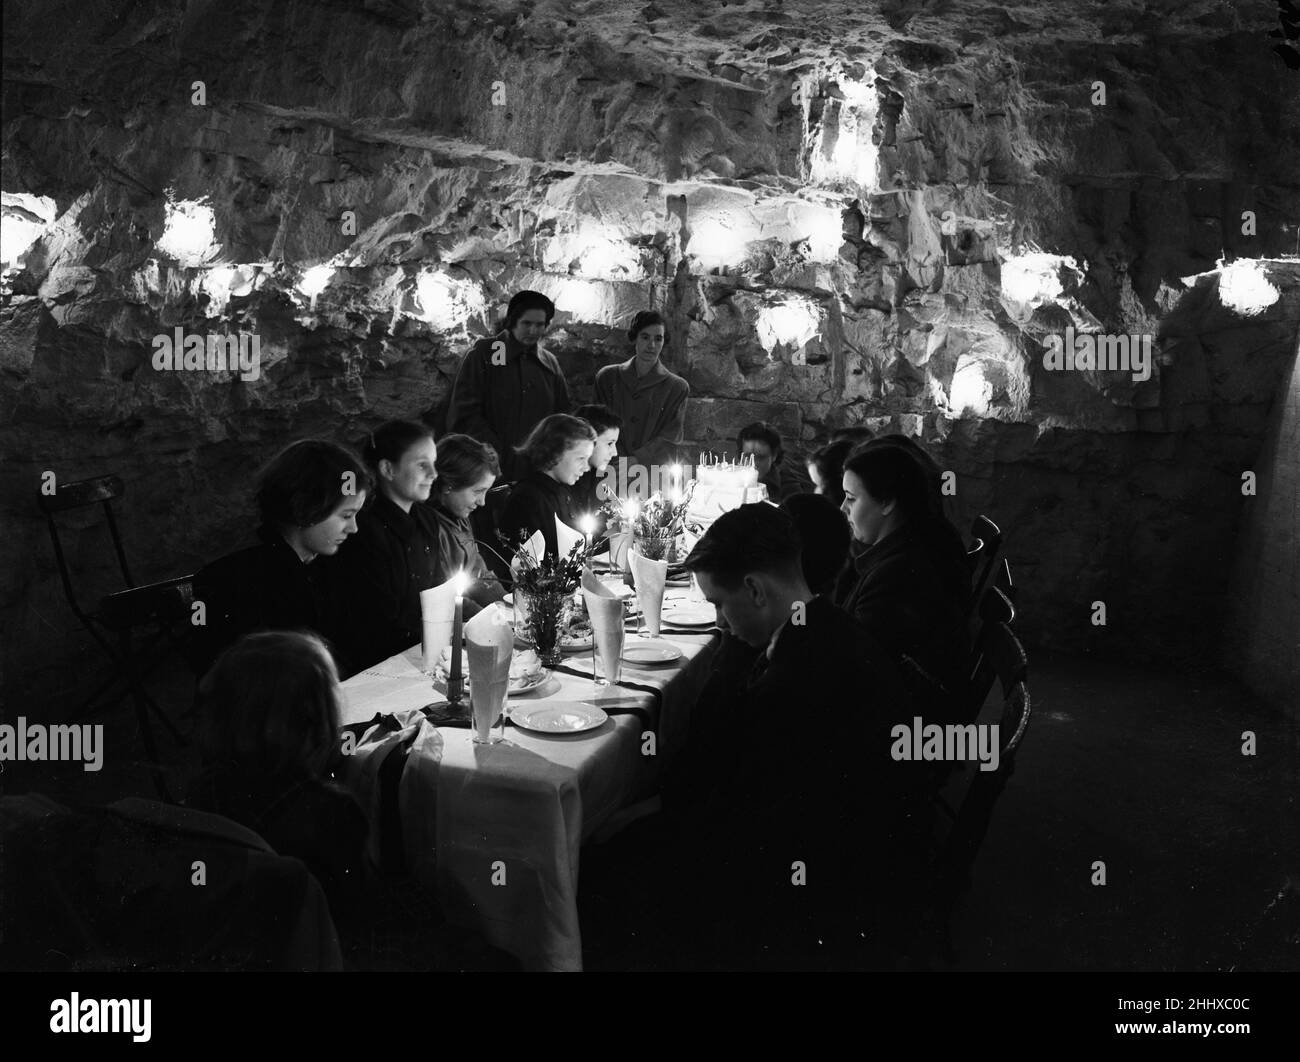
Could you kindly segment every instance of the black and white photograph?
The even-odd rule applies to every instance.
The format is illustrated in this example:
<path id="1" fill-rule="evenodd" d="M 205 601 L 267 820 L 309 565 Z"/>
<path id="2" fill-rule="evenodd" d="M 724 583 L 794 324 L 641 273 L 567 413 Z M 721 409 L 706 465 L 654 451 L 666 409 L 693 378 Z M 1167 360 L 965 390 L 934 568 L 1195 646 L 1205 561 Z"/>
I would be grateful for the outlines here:
<path id="1" fill-rule="evenodd" d="M 147 1041 L 171 973 L 736 975 L 868 973 L 890 991 L 959 997 L 1117 984 L 1078 1012 L 1081 1036 L 1254 1041 L 1283 1027 L 1234 976 L 1268 986 L 1300 965 L 1300 7 L 1289 0 L 4 0 L 0 337 L 0 970 L 50 976 L 33 1029 Z M 403 983 L 360 977 L 349 990 L 398 999 Z M 232 1000 L 266 991 L 240 976 L 219 981 Z"/>

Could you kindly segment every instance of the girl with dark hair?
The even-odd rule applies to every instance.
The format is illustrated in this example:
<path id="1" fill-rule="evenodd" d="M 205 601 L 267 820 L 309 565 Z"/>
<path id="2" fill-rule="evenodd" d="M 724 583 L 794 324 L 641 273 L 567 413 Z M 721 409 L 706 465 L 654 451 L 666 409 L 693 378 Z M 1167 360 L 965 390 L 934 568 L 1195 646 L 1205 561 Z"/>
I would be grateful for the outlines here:
<path id="1" fill-rule="evenodd" d="M 532 431 L 519 450 L 532 470 L 527 477 L 515 485 L 500 522 L 500 533 L 512 548 L 521 537 L 541 531 L 549 555 L 557 553 L 555 518 L 577 531 L 582 513 L 576 510 L 571 490 L 586 471 L 595 446 L 596 433 L 586 421 L 566 414 L 558 414 L 546 418 Z"/>
<path id="2" fill-rule="evenodd" d="M 464 434 L 451 434 L 439 440 L 437 450 L 437 482 L 430 507 L 438 532 L 435 581 L 440 584 L 463 571 L 474 580 L 465 596 L 479 608 L 502 598 L 505 591 L 482 557 L 469 523 L 469 516 L 485 504 L 487 494 L 500 472 L 498 456 L 490 446 Z"/>
<path id="3" fill-rule="evenodd" d="M 854 451 L 846 460 L 842 477 L 844 496 L 842 505 L 855 541 L 865 547 L 852 563 L 857 578 L 836 585 L 837 603 L 852 615 L 882 644 L 899 656 L 907 655 L 948 691 L 949 705 L 963 693 L 969 646 L 966 620 L 970 593 L 970 570 L 959 535 L 941 515 L 927 469 L 908 448 L 889 443 L 874 442 Z"/>
<path id="4" fill-rule="evenodd" d="M 196 625 L 193 658 L 194 669 L 202 676 L 221 651 L 245 634 L 261 630 L 299 628 L 335 637 L 342 610 L 332 585 L 317 558 L 335 554 L 346 539 L 358 530 L 357 517 L 372 486 L 370 473 L 358 457 L 348 449 L 326 441 L 306 440 L 294 443 L 272 459 L 259 475 L 256 499 L 262 522 L 257 531 L 261 544 L 227 556 L 205 567 L 194 578 L 195 601 L 203 603 L 204 623 Z"/>
<path id="5" fill-rule="evenodd" d="M 351 794 L 329 781 L 329 768 L 335 753 L 339 723 L 338 677 L 329 651 L 317 637 L 305 632 L 274 631 L 248 635 L 223 653 L 200 684 L 196 706 L 198 747 L 204 770 L 191 789 L 187 804 L 234 820 L 259 834 L 280 854 L 301 859 L 323 887 L 336 922 L 356 915 L 366 879 L 365 846 L 369 826 L 364 812 Z"/>
<path id="6" fill-rule="evenodd" d="M 427 503 L 436 478 L 437 449 L 429 427 L 414 422 L 390 421 L 373 432 L 363 450 L 377 485 L 375 497 L 360 518 L 358 532 L 327 568 L 348 608 L 346 621 L 336 634 L 340 652 L 353 671 L 361 670 L 420 643 L 422 632 L 419 592 L 437 584 L 437 566 L 440 543 L 437 521 Z"/>
<path id="7" fill-rule="evenodd" d="M 595 445 L 586 470 L 572 491 L 575 510 L 582 515 L 591 514 L 595 520 L 597 537 L 604 536 L 607 520 L 600 510 L 604 503 L 618 498 L 616 490 L 606 479 L 609 467 L 616 454 L 623 420 L 609 407 L 598 404 L 588 404 L 575 409 L 574 415 L 588 423 L 596 434 Z M 609 543 L 605 543 L 598 552 L 606 551 Z"/>
<path id="8" fill-rule="evenodd" d="M 622 421 L 622 448 L 632 463 L 646 466 L 671 464 L 676 458 L 683 438 L 686 406 L 690 388 L 686 380 L 670 371 L 662 364 L 661 355 L 665 345 L 666 321 L 662 315 L 653 311 L 642 311 L 635 315 L 628 330 L 628 337 L 633 346 L 633 356 L 622 363 L 606 366 L 597 372 L 594 386 L 595 402 L 610 408 Z"/>

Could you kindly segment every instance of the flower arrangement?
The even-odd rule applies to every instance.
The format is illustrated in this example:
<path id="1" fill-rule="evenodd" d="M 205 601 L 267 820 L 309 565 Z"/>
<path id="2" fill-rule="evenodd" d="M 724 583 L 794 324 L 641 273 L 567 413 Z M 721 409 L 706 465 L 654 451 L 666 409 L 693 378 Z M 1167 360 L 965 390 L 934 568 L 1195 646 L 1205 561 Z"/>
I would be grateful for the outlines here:
<path id="1" fill-rule="evenodd" d="M 525 545 L 528 535 L 524 534 L 513 548 L 507 547 L 512 554 L 512 569 L 515 573 L 513 589 L 516 619 L 516 635 L 523 642 L 534 647 L 545 665 L 552 666 L 559 662 L 561 640 L 567 632 L 574 605 L 574 595 L 580 583 L 583 570 L 600 540 L 576 541 L 566 556 L 561 557 L 548 553 L 539 561 Z"/>
<path id="2" fill-rule="evenodd" d="M 677 537 L 687 525 L 686 518 L 695 487 L 693 479 L 683 492 L 674 490 L 672 496 L 666 499 L 657 491 L 643 505 L 635 499 L 608 502 L 601 510 L 613 521 L 617 521 L 621 529 L 631 531 L 639 552 L 649 559 L 671 559 Z M 699 530 L 692 525 L 692 530 Z"/>

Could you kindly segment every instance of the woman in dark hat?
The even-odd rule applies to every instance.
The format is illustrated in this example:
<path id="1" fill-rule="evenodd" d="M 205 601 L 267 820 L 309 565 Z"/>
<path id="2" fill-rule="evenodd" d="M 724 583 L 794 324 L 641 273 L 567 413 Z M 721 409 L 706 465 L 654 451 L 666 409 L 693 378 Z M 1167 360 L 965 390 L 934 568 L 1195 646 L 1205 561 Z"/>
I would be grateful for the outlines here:
<path id="1" fill-rule="evenodd" d="M 451 394 L 447 424 L 448 432 L 468 434 L 493 447 L 506 463 L 506 479 L 513 480 L 524 472 L 514 464 L 515 448 L 542 419 L 556 413 L 567 413 L 572 409 L 567 383 L 557 358 L 539 345 L 556 311 L 550 299 L 536 291 L 521 291 L 510 299 L 503 331 L 475 343 L 462 361 Z"/>

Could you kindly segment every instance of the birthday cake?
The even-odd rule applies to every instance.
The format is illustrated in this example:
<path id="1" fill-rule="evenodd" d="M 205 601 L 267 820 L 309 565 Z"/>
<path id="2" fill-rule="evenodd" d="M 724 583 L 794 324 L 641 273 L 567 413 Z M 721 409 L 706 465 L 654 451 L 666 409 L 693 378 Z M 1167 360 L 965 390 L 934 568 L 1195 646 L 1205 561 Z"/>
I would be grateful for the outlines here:
<path id="1" fill-rule="evenodd" d="M 722 513 L 745 504 L 767 500 L 766 486 L 758 482 L 758 475 L 754 466 L 746 463 L 735 464 L 721 462 L 699 465 L 695 471 L 695 485 L 687 515 L 688 520 L 707 527 Z"/>

